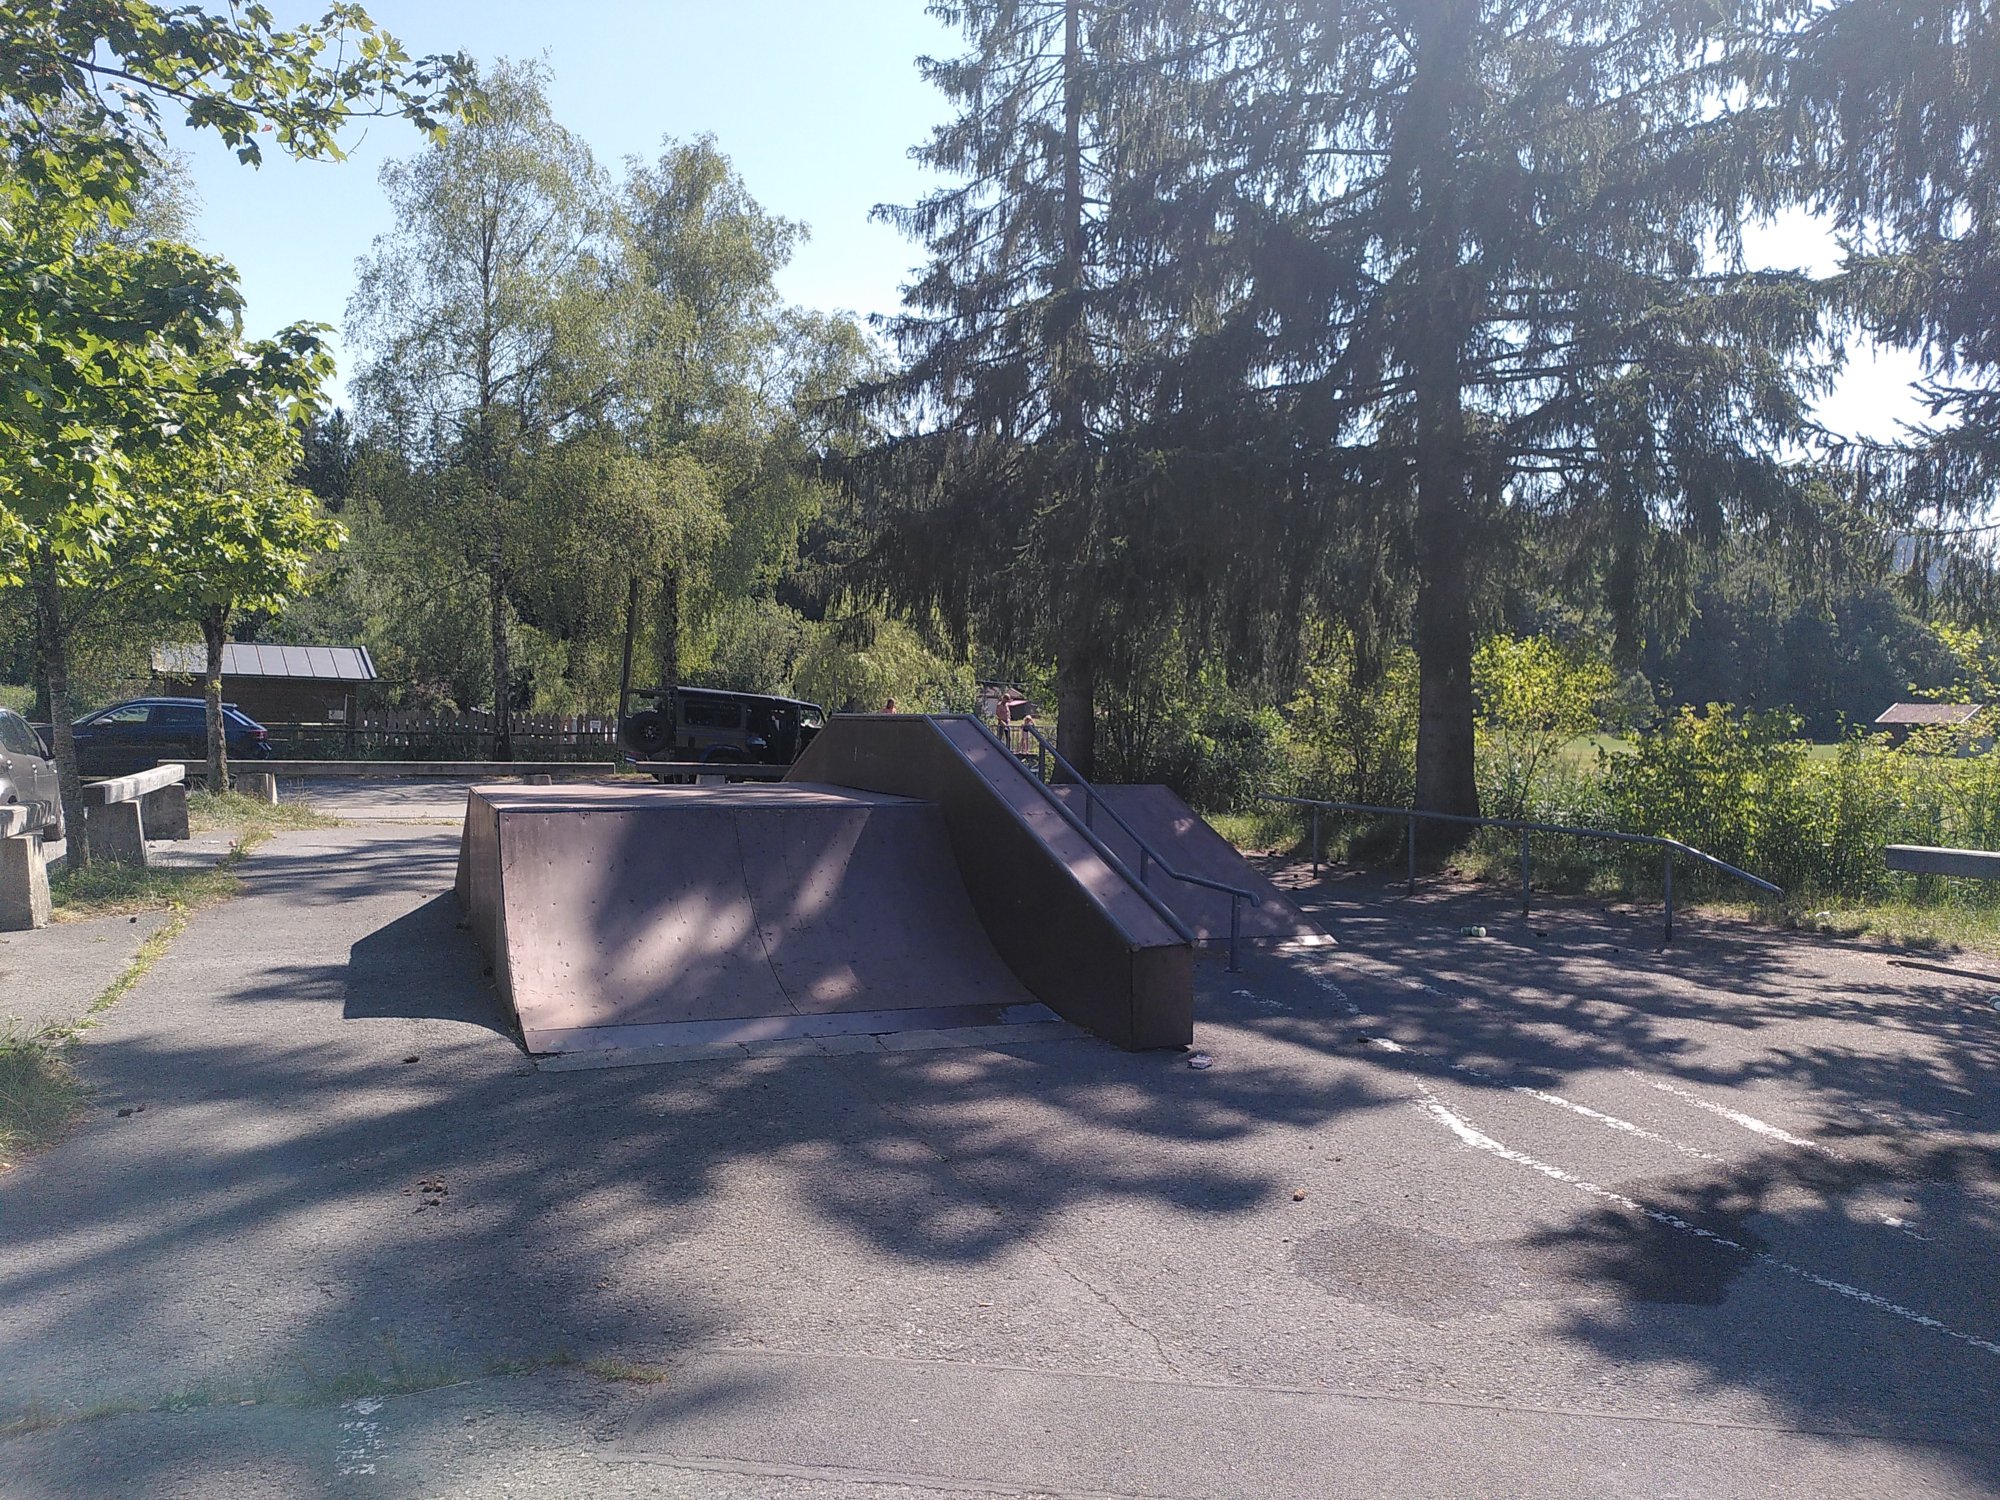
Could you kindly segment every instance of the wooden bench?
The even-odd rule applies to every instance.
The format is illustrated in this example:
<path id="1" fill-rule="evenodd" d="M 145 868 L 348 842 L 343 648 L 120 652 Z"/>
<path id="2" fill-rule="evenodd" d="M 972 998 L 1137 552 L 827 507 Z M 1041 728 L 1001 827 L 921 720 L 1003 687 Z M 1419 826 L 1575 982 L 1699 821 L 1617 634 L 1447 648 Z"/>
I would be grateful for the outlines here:
<path id="1" fill-rule="evenodd" d="M 89 783 L 82 789 L 85 815 L 82 835 L 91 859 L 142 867 L 148 864 L 147 839 L 181 840 L 190 837 L 184 768 L 178 764 L 164 764 L 127 775 Z"/>
<path id="2" fill-rule="evenodd" d="M 0 931 L 32 930 L 47 926 L 52 915 L 45 854 L 39 824 L 32 825 L 28 808 L 18 805 L 0 806 Z"/>

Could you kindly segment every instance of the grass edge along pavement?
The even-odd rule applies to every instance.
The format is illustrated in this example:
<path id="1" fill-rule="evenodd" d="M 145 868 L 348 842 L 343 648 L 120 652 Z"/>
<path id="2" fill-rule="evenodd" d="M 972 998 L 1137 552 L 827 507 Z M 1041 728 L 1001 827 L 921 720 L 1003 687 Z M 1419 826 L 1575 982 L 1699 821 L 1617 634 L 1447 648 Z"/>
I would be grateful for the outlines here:
<path id="1" fill-rule="evenodd" d="M 580 1359 L 564 1349 L 540 1356 L 500 1358 L 469 1368 L 446 1363 L 412 1365 L 405 1362 L 385 1338 L 390 1358 L 387 1372 L 360 1366 L 328 1375 L 301 1364 L 301 1381 L 287 1385 L 263 1376 L 238 1385 L 225 1381 L 176 1388 L 156 1398 L 112 1401 L 62 1412 L 38 1406 L 0 1422 L 0 1440 L 22 1437 L 76 1425 L 151 1412 L 187 1412 L 220 1407 L 268 1405 L 304 1410 L 331 1408 L 357 1399 L 409 1396 L 491 1380 L 519 1379 L 549 1371 L 578 1370 L 605 1384 L 661 1385 L 670 1382 L 669 1373 L 657 1367 L 611 1359 Z"/>
<path id="2" fill-rule="evenodd" d="M 144 939 L 129 962 L 76 1021 L 44 1028 L 30 1035 L 0 1034 L 0 1173 L 5 1173 L 27 1155 L 61 1140 L 88 1102 L 89 1091 L 76 1072 L 70 1052 L 99 1018 L 143 977 L 185 929 L 195 912 L 233 897 L 241 887 L 236 868 L 251 851 L 279 830 L 338 826 L 338 822 L 297 804 L 267 805 L 237 794 L 197 794 L 190 798 L 191 824 L 203 832 L 231 826 L 240 830 L 232 847 L 215 866 L 196 869 L 143 869 L 106 865 L 60 875 L 52 884 L 61 920 L 78 920 L 167 908 L 168 920 Z"/>
<path id="3" fill-rule="evenodd" d="M 1944 954 L 1973 953 L 2000 959 L 2000 911 L 1989 901 L 1954 899 L 1976 883 L 1931 876 L 1940 893 L 1936 899 L 1862 898 L 1821 893 L 1788 894 L 1782 900 L 1760 901 L 1722 894 L 1695 894 L 1682 886 L 1676 904 L 1678 912 L 1899 950 Z M 1310 856 L 1302 823 L 1290 817 L 1290 808 L 1203 815 L 1232 845 L 1246 854 L 1302 862 Z M 1484 847 L 1468 844 L 1441 867 L 1426 866 L 1424 879 L 1454 881 L 1519 897 L 1518 845 Z M 1559 860 L 1537 858 L 1534 889 L 1537 896 L 1651 906 L 1660 900 L 1657 891 L 1611 882 L 1572 879 Z M 1381 849 L 1356 850 L 1351 863 L 1401 878 L 1401 858 L 1385 843 Z M 1341 852 L 1328 837 L 1329 862 Z"/>

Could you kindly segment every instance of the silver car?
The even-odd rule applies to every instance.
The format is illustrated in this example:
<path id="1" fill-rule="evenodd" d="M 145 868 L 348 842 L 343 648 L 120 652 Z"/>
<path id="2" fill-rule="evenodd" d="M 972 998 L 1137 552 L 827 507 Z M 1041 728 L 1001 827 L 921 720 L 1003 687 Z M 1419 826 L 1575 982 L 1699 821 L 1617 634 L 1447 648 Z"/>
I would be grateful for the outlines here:
<path id="1" fill-rule="evenodd" d="M 57 768 L 33 728 L 16 712 L 0 706 L 0 805 L 26 804 L 37 815 L 46 839 L 62 838 L 64 829 Z"/>

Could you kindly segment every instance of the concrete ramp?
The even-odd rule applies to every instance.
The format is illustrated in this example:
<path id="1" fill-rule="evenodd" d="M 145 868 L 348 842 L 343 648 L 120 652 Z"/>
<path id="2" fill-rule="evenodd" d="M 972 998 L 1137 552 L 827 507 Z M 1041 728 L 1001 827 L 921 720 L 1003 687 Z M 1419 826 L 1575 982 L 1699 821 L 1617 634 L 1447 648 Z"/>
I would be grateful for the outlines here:
<path id="1" fill-rule="evenodd" d="M 995 949 L 1032 994 L 1060 1016 L 1129 1049 L 1185 1045 L 1192 1040 L 1193 949 L 1187 930 L 1156 895 L 1144 889 L 1060 809 L 1040 782 L 987 730 L 970 716 L 836 716 L 801 756 L 790 774 L 795 780 L 919 798 L 939 807 L 964 887 Z"/>
<path id="2" fill-rule="evenodd" d="M 845 788 L 787 784 L 775 786 L 482 786 L 469 791 L 458 886 L 476 934 L 532 1053 L 876 1033 L 1052 1020 L 995 952 L 964 889 L 939 808 L 926 802 Z"/>
<path id="3" fill-rule="evenodd" d="M 1250 865 L 1232 845 L 1167 786 L 1146 784 L 1116 785 L 1094 784 L 1094 791 L 1161 857 L 1179 870 L 1252 891 L 1262 898 L 1256 906 L 1243 901 L 1239 915 L 1240 935 L 1249 940 L 1331 942 L 1279 888 Z M 1149 886 L 1204 943 L 1228 941 L 1231 897 L 1221 892 L 1171 879 L 1156 871 L 1149 878 Z M 1139 848 L 1111 817 L 1093 818 L 1093 830 L 1131 869 L 1139 868 Z M 1080 818 L 1084 812 L 1084 793 L 1078 786 L 1059 786 L 1052 789 Z"/>

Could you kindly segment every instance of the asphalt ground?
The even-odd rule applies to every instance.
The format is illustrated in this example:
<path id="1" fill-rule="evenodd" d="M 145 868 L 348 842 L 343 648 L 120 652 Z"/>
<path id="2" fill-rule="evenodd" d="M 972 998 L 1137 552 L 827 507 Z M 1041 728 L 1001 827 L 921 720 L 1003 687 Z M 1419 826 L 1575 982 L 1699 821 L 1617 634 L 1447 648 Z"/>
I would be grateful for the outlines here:
<path id="1" fill-rule="evenodd" d="M 698 1496 L 1989 1495 L 2000 1489 L 2000 1288 L 1994 1274 L 1997 977 L 1983 965 L 1698 923 L 1662 952 L 1653 915 L 1573 906 L 1516 924 L 1498 897 L 1332 884 L 1304 894 L 1342 946 L 1198 965 L 1200 1071 L 1179 1053 L 1124 1054 L 1093 1040 L 834 1057 L 815 1049 L 602 1071 L 538 1073 L 509 1036 L 450 897 L 456 830 L 386 822 L 278 835 L 243 863 L 244 894 L 204 913 L 89 1036 L 82 1058 L 97 1097 L 77 1134 L 0 1182 L 0 1495 Z"/>
<path id="2" fill-rule="evenodd" d="M 45 929 L 0 934 L 0 1035 L 31 1036 L 48 1028 L 66 1026 L 81 1019 L 107 987 L 130 965 L 143 943 L 168 921 L 165 911 L 153 911 L 58 921 Z M 235 840 L 226 833 L 205 833 L 183 841 L 158 841 L 148 844 L 152 861 L 162 867 L 197 868 L 217 864 L 227 855 Z M 49 845 L 49 857 L 59 865 L 68 855 L 65 840 Z"/>

